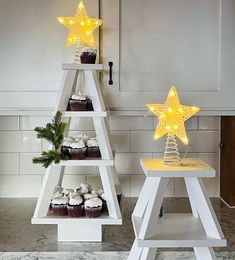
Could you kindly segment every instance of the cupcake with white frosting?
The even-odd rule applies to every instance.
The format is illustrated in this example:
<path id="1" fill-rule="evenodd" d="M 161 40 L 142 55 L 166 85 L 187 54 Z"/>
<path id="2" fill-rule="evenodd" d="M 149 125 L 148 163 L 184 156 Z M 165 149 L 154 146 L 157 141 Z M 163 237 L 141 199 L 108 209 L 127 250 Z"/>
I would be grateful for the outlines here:
<path id="1" fill-rule="evenodd" d="M 96 218 L 101 216 L 102 210 L 102 200 L 98 198 L 94 198 L 86 200 L 84 204 L 85 206 L 85 214 L 87 218 Z"/>
<path id="2" fill-rule="evenodd" d="M 85 201 L 89 199 L 96 198 L 98 198 L 98 195 L 93 193 L 94 194 L 90 193 L 87 193 L 83 195 L 83 197 Z"/>
<path id="3" fill-rule="evenodd" d="M 86 111 L 87 109 L 87 101 L 88 99 L 86 95 L 83 95 L 79 90 L 79 92 L 74 94 L 70 97 L 68 106 L 67 110 L 70 111 Z"/>
<path id="4" fill-rule="evenodd" d="M 102 212 L 108 212 L 107 204 L 105 195 L 103 192 L 100 196 L 100 197 L 102 201 Z"/>
<path id="5" fill-rule="evenodd" d="M 64 189 L 63 192 L 65 195 L 65 196 L 69 196 L 70 194 L 74 192 L 74 189 Z"/>
<path id="6" fill-rule="evenodd" d="M 69 153 L 70 155 L 70 159 L 75 160 L 80 160 L 85 158 L 86 156 L 87 148 L 85 144 L 81 139 L 79 142 L 75 142 L 70 145 Z"/>
<path id="7" fill-rule="evenodd" d="M 81 183 L 78 189 L 77 190 L 77 191 L 81 196 L 85 196 L 83 195 L 86 194 L 90 192 L 91 190 L 91 185 L 90 185 L 86 183 Z"/>
<path id="8" fill-rule="evenodd" d="M 64 216 L 68 215 L 67 207 L 68 203 L 68 197 L 64 196 L 66 197 L 59 197 L 53 198 L 51 204 L 52 202 L 53 215 L 58 216 Z"/>
<path id="9" fill-rule="evenodd" d="M 82 134 L 80 134 L 76 136 L 75 141 L 75 142 L 79 142 L 81 140 L 86 144 L 89 139 L 89 136 L 84 133 Z"/>
<path id="10" fill-rule="evenodd" d="M 90 138 L 87 142 L 87 157 L 94 158 L 101 158 L 101 155 L 98 142 L 97 138 Z"/>
<path id="11" fill-rule="evenodd" d="M 84 207 L 83 202 L 83 200 L 81 196 L 75 195 L 77 196 L 70 196 L 69 201 L 67 207 L 68 211 L 68 215 L 71 217 L 80 217 L 85 215 Z"/>
<path id="12" fill-rule="evenodd" d="M 82 64 L 95 64 L 96 60 L 97 51 L 95 49 L 88 47 L 84 47 L 81 53 L 80 58 Z"/>
<path id="13" fill-rule="evenodd" d="M 74 138 L 72 137 L 65 137 L 62 144 L 61 149 L 61 153 L 69 157 L 70 157 L 69 150 L 71 148 L 70 145 L 74 142 Z"/>

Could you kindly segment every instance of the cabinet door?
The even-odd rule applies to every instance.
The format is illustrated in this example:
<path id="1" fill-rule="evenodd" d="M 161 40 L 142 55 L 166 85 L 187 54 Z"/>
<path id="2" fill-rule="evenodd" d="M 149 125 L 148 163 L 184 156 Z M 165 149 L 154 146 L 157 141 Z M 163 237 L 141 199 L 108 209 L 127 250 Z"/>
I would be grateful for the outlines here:
<path id="1" fill-rule="evenodd" d="M 79 1 L 75 0 L 0 0 L 0 33 L 1 37 L 0 44 L 0 58 L 1 62 L 0 69 L 0 109 L 13 108 L 54 108 L 56 101 L 63 73 L 61 66 L 62 62 L 73 62 L 76 45 L 66 49 L 66 41 L 68 34 L 68 29 L 56 20 L 56 16 L 70 16 L 75 14 Z M 99 0 L 84 0 L 89 17 L 99 17 Z"/>
<path id="2" fill-rule="evenodd" d="M 106 71 L 104 79 L 104 87 L 110 107 L 119 108 L 144 108 L 146 103 L 160 102 L 164 100 L 171 85 L 175 85 L 179 91 L 183 103 L 199 106 L 206 110 L 215 110 L 234 109 L 235 105 L 234 96 L 235 90 L 233 86 L 235 61 L 235 32 L 234 28 L 235 16 L 234 10 L 235 6 L 234 0 L 127 0 L 102 0 L 102 15 L 105 21 L 103 31 L 103 58 Z M 108 61 L 113 61 L 113 74 L 114 84 L 109 86 Z"/>

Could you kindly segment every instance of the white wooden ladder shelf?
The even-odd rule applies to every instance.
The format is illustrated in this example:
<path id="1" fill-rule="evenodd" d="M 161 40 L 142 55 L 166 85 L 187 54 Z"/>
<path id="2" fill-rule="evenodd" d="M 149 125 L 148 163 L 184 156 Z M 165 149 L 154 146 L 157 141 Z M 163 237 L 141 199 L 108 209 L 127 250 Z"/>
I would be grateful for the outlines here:
<path id="1" fill-rule="evenodd" d="M 100 88 L 97 72 L 103 69 L 102 64 L 63 64 L 64 74 L 63 80 L 57 106 L 55 111 L 61 111 L 63 116 L 63 120 L 67 121 L 68 126 L 65 134 L 68 134 L 71 117 L 92 117 L 100 149 L 101 155 L 101 159 L 87 160 L 74 160 L 62 161 L 56 165 L 52 165 L 47 168 L 41 191 L 38 200 L 32 221 L 32 224 L 58 224 L 58 241 L 88 241 L 95 242 L 102 241 L 102 225 L 122 225 L 122 219 L 114 185 L 119 185 L 119 181 L 113 166 L 114 162 L 112 149 L 109 138 L 109 133 L 105 119 L 107 117 L 107 113 Z M 103 215 L 98 218 L 89 218 L 81 217 L 77 218 L 48 216 L 47 215 L 53 191 L 56 185 L 61 185 L 63 180 L 64 170 L 65 166 L 94 166 L 98 167 L 107 203 L 108 215 Z M 82 111 L 74 112 L 66 110 L 71 93 L 80 89 L 81 85 L 92 100 L 94 111 Z"/>
<path id="2" fill-rule="evenodd" d="M 182 166 L 170 166 L 164 165 L 162 159 L 141 159 L 141 165 L 146 176 L 146 179 L 141 192 L 132 216 L 133 225 L 136 237 L 127 260 L 154 260 L 157 252 L 157 248 L 166 247 L 193 247 L 197 260 L 215 260 L 216 258 L 212 247 L 222 246 L 226 246 L 227 242 L 221 229 L 210 201 L 206 193 L 201 177 L 215 177 L 215 170 L 201 160 L 196 158 L 191 159 L 185 159 Z M 192 211 L 192 214 L 166 214 L 161 218 L 159 218 L 159 213 L 163 200 L 165 191 L 170 178 L 180 177 L 184 178 Z"/>

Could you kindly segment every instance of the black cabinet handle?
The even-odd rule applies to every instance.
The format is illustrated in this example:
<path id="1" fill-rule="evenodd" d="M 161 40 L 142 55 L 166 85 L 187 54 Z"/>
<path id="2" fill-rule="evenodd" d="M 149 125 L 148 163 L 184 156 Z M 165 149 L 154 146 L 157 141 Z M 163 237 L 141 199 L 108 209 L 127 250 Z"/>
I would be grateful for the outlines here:
<path id="1" fill-rule="evenodd" d="M 224 143 L 222 141 L 220 144 L 220 148 L 222 149 L 225 148 Z"/>
<path id="2" fill-rule="evenodd" d="M 112 72 L 113 62 L 109 62 L 108 65 L 109 63 L 109 85 L 113 85 Z"/>

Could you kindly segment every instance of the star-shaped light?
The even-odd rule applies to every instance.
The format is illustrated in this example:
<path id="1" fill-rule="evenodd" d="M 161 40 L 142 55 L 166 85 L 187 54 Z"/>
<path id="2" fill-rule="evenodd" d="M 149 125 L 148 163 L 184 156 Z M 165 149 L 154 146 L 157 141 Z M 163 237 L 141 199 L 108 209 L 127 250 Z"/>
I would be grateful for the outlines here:
<path id="1" fill-rule="evenodd" d="M 154 136 L 154 140 L 159 138 L 169 133 L 176 135 L 186 146 L 188 143 L 188 139 L 186 134 L 184 122 L 195 114 L 201 110 L 197 107 L 184 106 L 180 104 L 178 94 L 175 86 L 172 86 L 169 92 L 166 100 L 164 104 L 147 104 L 148 108 L 152 112 L 157 116 L 159 120 Z"/>
<path id="2" fill-rule="evenodd" d="M 76 14 L 74 16 L 70 17 L 57 17 L 57 20 L 64 25 L 69 29 L 69 33 L 66 46 L 68 47 L 73 44 L 77 42 L 81 42 L 86 44 L 91 47 L 95 47 L 95 41 L 93 33 L 93 31 L 97 28 L 103 23 L 102 20 L 93 18 L 89 18 L 86 11 L 83 1 L 81 0 L 77 8 Z"/>

